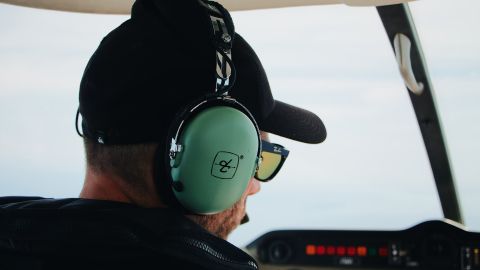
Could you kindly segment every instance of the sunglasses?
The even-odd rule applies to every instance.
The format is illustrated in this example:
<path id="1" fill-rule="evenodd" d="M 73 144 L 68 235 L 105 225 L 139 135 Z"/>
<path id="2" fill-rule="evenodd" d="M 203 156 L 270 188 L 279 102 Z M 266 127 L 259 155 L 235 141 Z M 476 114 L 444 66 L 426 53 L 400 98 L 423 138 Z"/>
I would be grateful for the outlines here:
<path id="1" fill-rule="evenodd" d="M 262 140 L 261 162 L 256 172 L 254 177 L 258 180 L 264 182 L 271 181 L 280 170 L 287 157 L 288 157 L 289 151 L 282 146 L 278 144 L 271 143 L 267 141 Z"/>

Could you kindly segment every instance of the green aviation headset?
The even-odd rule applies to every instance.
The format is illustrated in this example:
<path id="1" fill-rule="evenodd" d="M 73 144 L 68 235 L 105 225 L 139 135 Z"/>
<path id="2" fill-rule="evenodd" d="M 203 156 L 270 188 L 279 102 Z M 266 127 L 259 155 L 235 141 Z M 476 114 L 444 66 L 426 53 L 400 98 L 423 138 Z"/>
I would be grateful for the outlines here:
<path id="1" fill-rule="evenodd" d="M 214 35 L 214 43 L 216 47 L 217 69 L 217 84 L 216 91 L 206 98 L 187 107 L 170 129 L 168 152 L 166 156 L 167 169 L 170 168 L 170 186 L 177 201 L 189 211 L 200 214 L 214 214 L 227 209 L 240 199 L 257 169 L 260 160 L 261 146 L 260 132 L 254 118 L 244 106 L 228 95 L 228 91 L 234 83 L 235 77 L 235 69 L 231 60 L 231 51 L 234 33 L 233 23 L 227 11 L 220 5 L 214 2 L 198 0 L 207 10 L 212 23 Z"/>

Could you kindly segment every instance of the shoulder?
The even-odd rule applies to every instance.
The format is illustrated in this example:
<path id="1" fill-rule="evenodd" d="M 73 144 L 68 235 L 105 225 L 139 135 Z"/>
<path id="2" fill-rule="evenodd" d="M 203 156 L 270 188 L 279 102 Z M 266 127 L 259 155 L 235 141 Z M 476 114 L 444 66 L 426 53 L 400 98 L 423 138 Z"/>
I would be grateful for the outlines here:
<path id="1" fill-rule="evenodd" d="M 181 214 L 169 209 L 146 209 L 127 204 L 105 201 L 75 199 L 77 198 L 55 200 L 35 197 L 2 197 L 0 201 L 0 242 L 10 244 L 0 247 L 0 258 L 7 253 L 10 258 L 19 258 L 11 255 L 23 256 L 21 260 L 12 260 L 16 262 L 40 261 L 42 265 L 71 268 L 69 263 L 73 261 L 81 262 L 77 266 L 93 270 L 97 266 L 103 269 L 140 269 L 159 264 L 159 269 L 256 269 L 256 264 L 250 256 L 229 243 L 212 235 Z"/>
<path id="2" fill-rule="evenodd" d="M 57 199 L 38 197 L 16 196 L 9 196 L 7 197 L 0 197 L 0 209 L 29 209 L 33 210 L 46 209 L 92 209 L 104 209 L 127 208 L 139 208 L 133 205 L 125 203 L 101 200 L 92 200 L 76 198 L 71 198 Z"/>

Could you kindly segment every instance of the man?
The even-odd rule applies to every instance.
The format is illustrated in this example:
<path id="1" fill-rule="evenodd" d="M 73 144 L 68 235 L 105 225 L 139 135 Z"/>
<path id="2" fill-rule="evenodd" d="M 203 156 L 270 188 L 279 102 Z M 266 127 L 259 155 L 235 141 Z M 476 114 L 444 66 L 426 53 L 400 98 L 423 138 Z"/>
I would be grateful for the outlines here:
<path id="1" fill-rule="evenodd" d="M 80 101 L 87 167 L 84 185 L 79 199 L 0 198 L 0 265 L 2 269 L 82 269 L 257 269 L 256 264 L 252 258 L 224 240 L 246 217 L 246 198 L 260 191 L 260 184 L 257 179 L 264 181 L 270 180 L 280 168 L 288 152 L 280 146 L 268 144 L 268 132 L 307 143 L 319 143 L 325 139 L 325 129 L 319 118 L 311 113 L 273 99 L 263 67 L 250 46 L 239 35 L 235 36 L 231 52 L 237 80 L 228 93 L 241 103 L 235 109 L 245 106 L 249 112 L 240 113 L 253 128 L 256 120 L 261 131 L 247 140 L 263 146 L 257 157 L 263 159 L 263 163 L 255 164 L 255 177 L 244 181 L 240 188 L 235 187 L 232 194 L 239 193 L 234 202 L 200 210 L 185 202 L 182 192 L 190 192 L 186 180 L 174 180 L 178 163 L 186 164 L 186 155 L 193 145 L 184 143 L 185 149 L 181 149 L 181 139 L 170 141 L 173 133 L 188 137 L 192 124 L 182 124 L 196 121 L 204 111 L 197 112 L 183 119 L 183 111 L 190 112 L 187 105 L 213 92 L 216 81 L 214 74 L 218 63 L 216 43 L 212 41 L 212 25 L 204 4 L 194 1 L 157 1 L 139 0 L 133 5 L 131 18 L 106 36 L 88 63 L 80 87 Z M 218 178 L 214 169 L 226 174 L 232 168 L 232 179 L 241 173 L 240 168 L 247 156 L 219 150 L 218 154 L 238 156 L 236 166 L 230 158 L 215 159 L 208 171 Z M 208 204 L 223 195 L 198 186 L 192 191 Z M 235 180 L 214 179 L 215 185 L 230 185 Z M 243 124 L 239 125 L 229 137 L 244 131 Z M 278 158 L 278 162 L 270 163 L 269 154 Z M 219 124 L 220 128 L 231 124 L 229 119 Z M 221 141 L 224 134 L 213 134 Z M 179 129 L 173 128 L 175 122 L 179 122 Z M 228 13 L 225 18 L 229 27 Z"/>

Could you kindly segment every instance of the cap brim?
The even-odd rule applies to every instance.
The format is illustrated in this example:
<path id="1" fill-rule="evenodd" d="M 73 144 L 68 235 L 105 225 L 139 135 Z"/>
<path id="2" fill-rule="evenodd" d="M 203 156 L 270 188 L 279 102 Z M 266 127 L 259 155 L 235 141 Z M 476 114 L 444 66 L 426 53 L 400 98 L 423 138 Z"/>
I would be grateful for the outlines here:
<path id="1" fill-rule="evenodd" d="M 275 100 L 274 108 L 268 116 L 268 117 L 259 123 L 260 128 L 264 131 L 271 133 L 294 140 L 314 144 L 320 143 L 325 140 L 327 135 L 325 127 L 323 123 L 319 117 L 313 113 L 304 109 L 293 106 L 277 100 Z"/>

